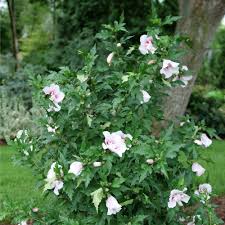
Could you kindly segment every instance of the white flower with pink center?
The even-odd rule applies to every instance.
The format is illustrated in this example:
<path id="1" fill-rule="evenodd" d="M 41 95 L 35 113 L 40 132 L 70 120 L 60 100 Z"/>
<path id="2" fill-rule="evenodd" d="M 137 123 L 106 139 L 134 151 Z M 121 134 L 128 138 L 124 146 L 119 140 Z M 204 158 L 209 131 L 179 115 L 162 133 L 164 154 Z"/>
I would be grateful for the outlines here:
<path id="1" fill-rule="evenodd" d="M 203 133 L 202 135 L 201 133 L 200 140 L 195 140 L 194 143 L 198 145 L 203 146 L 207 148 L 208 147 L 212 144 L 212 140 L 210 138 L 209 139 L 207 135 Z"/>
<path id="2" fill-rule="evenodd" d="M 184 84 L 181 84 L 181 88 L 182 86 L 183 88 L 187 86 L 190 80 L 192 80 L 193 76 L 189 75 L 191 76 L 184 76 L 178 77 L 178 76 L 173 79 L 173 81 L 174 81 L 178 80 L 182 82 Z"/>
<path id="3" fill-rule="evenodd" d="M 111 195 L 107 198 L 106 203 L 106 207 L 108 208 L 107 215 L 111 215 L 116 214 L 122 209 L 122 207 L 118 202 L 115 197 L 114 197 Z"/>
<path id="4" fill-rule="evenodd" d="M 175 189 L 171 191 L 169 199 L 168 206 L 169 208 L 173 208 L 176 207 L 177 203 L 179 206 L 183 206 L 183 203 L 181 202 L 188 203 L 190 199 L 190 195 L 189 197 L 188 195 L 184 193 L 187 190 L 185 189 L 182 191 Z"/>
<path id="5" fill-rule="evenodd" d="M 153 45 L 153 40 L 152 36 L 142 35 L 140 38 L 140 42 L 139 51 L 142 52 L 140 53 L 144 55 L 149 53 L 150 51 L 153 55 L 155 53 L 156 49 Z"/>
<path id="6" fill-rule="evenodd" d="M 200 184 L 198 190 L 195 191 L 196 196 L 197 195 L 204 194 L 208 195 L 211 194 L 212 190 L 212 186 L 210 184 L 206 183 L 204 184 Z"/>
<path id="7" fill-rule="evenodd" d="M 46 86 L 43 90 L 43 91 L 46 95 L 50 95 L 50 99 L 53 103 L 57 104 L 61 102 L 62 102 L 63 98 L 64 100 L 65 94 L 61 91 L 60 90 L 59 86 L 55 84 L 51 84 L 50 86 Z"/>
<path id="8" fill-rule="evenodd" d="M 55 162 L 53 163 L 52 164 L 50 170 L 48 172 L 46 180 L 47 184 L 45 186 L 45 190 L 50 189 L 54 189 L 53 191 L 55 195 L 59 195 L 59 190 L 62 189 L 64 184 L 63 181 L 59 180 L 59 178 L 57 178 L 57 176 L 55 172 L 56 162 Z M 63 176 L 62 166 L 60 165 L 58 165 L 58 168 L 60 172 L 60 176 Z"/>
<path id="9" fill-rule="evenodd" d="M 125 151 L 129 149 L 130 148 L 126 146 L 126 138 L 132 140 L 132 136 L 129 134 L 125 134 L 121 131 L 119 131 L 111 133 L 107 131 L 104 131 L 103 134 L 105 138 L 105 140 L 102 144 L 103 149 L 107 149 L 115 153 L 120 157 L 122 157 L 122 155 Z"/>
<path id="10" fill-rule="evenodd" d="M 170 60 L 164 59 L 163 61 L 163 65 L 160 71 L 161 72 L 159 73 L 164 75 L 166 79 L 170 78 L 173 75 L 178 75 L 179 73 L 179 63 L 174 62 Z"/>
<path id="11" fill-rule="evenodd" d="M 197 176 L 200 176 L 204 174 L 205 170 L 199 163 L 196 162 L 192 164 L 192 171 L 196 173 Z"/>
<path id="12" fill-rule="evenodd" d="M 70 169 L 69 169 L 68 173 L 72 173 L 76 176 L 79 176 L 81 173 L 83 169 L 83 163 L 79 162 L 80 161 L 76 161 L 74 162 L 70 165 Z"/>
<path id="13" fill-rule="evenodd" d="M 181 81 L 184 83 L 180 86 L 182 87 L 183 87 L 183 88 L 187 86 L 189 81 L 192 80 L 193 76 L 189 75 L 191 76 L 183 76 L 180 78 L 180 82 Z"/>

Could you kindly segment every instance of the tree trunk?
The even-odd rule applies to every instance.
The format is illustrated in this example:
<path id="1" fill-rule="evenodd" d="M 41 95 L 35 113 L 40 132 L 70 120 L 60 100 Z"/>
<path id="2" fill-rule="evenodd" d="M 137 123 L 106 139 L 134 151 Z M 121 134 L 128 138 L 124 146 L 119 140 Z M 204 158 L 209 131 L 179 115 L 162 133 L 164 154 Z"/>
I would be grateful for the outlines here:
<path id="1" fill-rule="evenodd" d="M 10 19 L 11 30 L 12 36 L 12 50 L 14 58 L 16 62 L 15 67 L 16 71 L 19 67 L 19 51 L 17 35 L 16 30 L 16 22 L 15 11 L 15 7 L 14 0 L 7 0 L 8 8 Z"/>
<path id="2" fill-rule="evenodd" d="M 192 72 L 193 78 L 192 80 L 186 88 L 178 87 L 172 89 L 168 91 L 169 96 L 166 98 L 165 105 L 164 109 L 165 121 L 173 121 L 178 122 L 180 116 L 184 115 L 192 90 L 194 84 L 197 77 L 198 72 L 201 67 L 205 54 L 208 50 L 217 28 L 223 17 L 225 13 L 225 0 L 179 0 L 180 15 L 182 18 L 177 25 L 176 32 L 185 35 L 189 37 L 192 44 L 192 48 L 188 50 L 188 54 L 185 55 L 181 60 L 182 64 L 188 66 Z"/>

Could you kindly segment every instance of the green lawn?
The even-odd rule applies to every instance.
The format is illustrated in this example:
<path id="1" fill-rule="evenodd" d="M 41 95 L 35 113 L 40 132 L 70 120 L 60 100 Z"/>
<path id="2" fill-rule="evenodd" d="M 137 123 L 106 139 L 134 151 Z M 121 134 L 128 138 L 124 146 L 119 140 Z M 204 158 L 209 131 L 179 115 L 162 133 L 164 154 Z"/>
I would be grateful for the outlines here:
<path id="1" fill-rule="evenodd" d="M 24 167 L 12 164 L 12 156 L 15 155 L 15 150 L 9 147 L 1 147 L 0 150 L 0 200 L 1 200 L 7 197 L 7 196 L 15 201 L 21 202 L 25 202 L 32 196 L 36 198 L 40 198 L 40 194 L 35 188 L 35 178 L 29 168 Z"/>
<path id="2" fill-rule="evenodd" d="M 213 192 L 217 194 L 225 194 L 225 141 L 214 141 L 212 147 L 207 148 L 201 150 L 204 157 L 207 156 L 215 163 L 209 163 L 203 162 L 201 163 L 206 170 L 206 173 L 201 179 L 202 182 L 208 182 L 212 185 L 213 189 Z"/>
<path id="3" fill-rule="evenodd" d="M 12 157 L 16 154 L 14 149 L 7 147 L 0 147 L 0 221 L 2 220 L 11 221 L 11 214 L 13 215 L 15 210 L 27 209 L 28 208 L 36 207 L 36 203 L 40 204 L 43 200 L 42 199 L 41 192 L 36 189 L 35 185 L 36 181 L 36 177 L 32 173 L 29 168 L 24 167 L 12 164 Z"/>

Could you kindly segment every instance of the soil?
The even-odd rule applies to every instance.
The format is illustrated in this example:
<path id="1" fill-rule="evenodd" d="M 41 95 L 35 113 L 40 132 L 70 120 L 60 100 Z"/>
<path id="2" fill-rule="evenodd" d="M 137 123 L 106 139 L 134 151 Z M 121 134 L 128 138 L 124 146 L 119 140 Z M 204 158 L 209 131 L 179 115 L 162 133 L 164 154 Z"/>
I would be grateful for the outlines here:
<path id="1" fill-rule="evenodd" d="M 225 196 L 221 196 L 217 197 L 213 199 L 213 203 L 217 205 L 216 212 L 218 216 L 219 217 L 224 221 L 224 225 L 225 225 Z"/>
<path id="2" fill-rule="evenodd" d="M 0 139 L 0 145 L 6 145 L 6 141 L 4 139 Z"/>

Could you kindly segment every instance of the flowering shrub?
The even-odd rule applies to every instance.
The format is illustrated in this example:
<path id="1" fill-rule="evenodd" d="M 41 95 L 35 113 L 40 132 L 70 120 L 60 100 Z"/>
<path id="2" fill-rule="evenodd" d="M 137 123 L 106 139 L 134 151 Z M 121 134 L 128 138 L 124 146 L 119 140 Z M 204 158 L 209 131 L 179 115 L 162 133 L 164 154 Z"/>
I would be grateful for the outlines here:
<path id="1" fill-rule="evenodd" d="M 46 194 L 57 196 L 56 204 L 62 206 L 51 219 L 40 209 L 35 215 L 33 219 L 37 224 L 68 224 L 79 225 L 94 224 L 103 225 L 108 224 L 113 225 L 124 224 L 129 225 L 146 224 L 182 224 L 190 222 L 198 224 L 219 224 L 208 198 L 212 191 L 205 192 L 205 188 L 201 186 L 196 194 L 197 187 L 193 180 L 197 176 L 203 175 L 205 169 L 197 162 L 201 157 L 199 152 L 208 150 L 200 150 L 198 144 L 208 148 L 211 143 L 209 136 L 214 135 L 209 129 L 208 136 L 203 132 L 208 132 L 203 125 L 197 126 L 191 119 L 185 118 L 181 125 L 177 127 L 173 125 L 162 131 L 160 137 L 154 137 L 153 132 L 153 121 L 163 119 L 161 102 L 167 88 L 176 85 L 185 85 L 181 78 L 189 74 L 188 69 L 177 63 L 180 53 L 175 49 L 179 42 L 179 37 L 170 37 L 161 35 L 158 28 L 153 28 L 140 38 L 140 46 L 129 46 L 129 38 L 122 20 L 111 25 L 105 25 L 103 31 L 97 35 L 97 45 L 93 47 L 89 53 L 80 53 L 84 58 L 84 65 L 81 70 L 71 71 L 67 68 L 61 68 L 59 72 L 52 72 L 44 80 L 39 77 L 32 82 L 37 89 L 35 96 L 40 106 L 46 110 L 46 116 L 40 119 L 40 125 L 46 129 L 40 136 L 34 136 L 28 132 L 20 131 L 19 136 L 15 141 L 23 155 L 23 159 L 30 163 L 38 173 L 42 175 L 41 185 Z M 198 204 L 197 212 L 189 212 L 188 207 Z M 105 49 L 105 55 L 97 55 L 98 48 Z"/>

